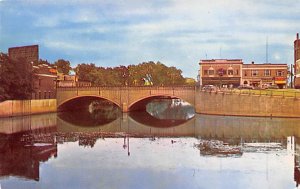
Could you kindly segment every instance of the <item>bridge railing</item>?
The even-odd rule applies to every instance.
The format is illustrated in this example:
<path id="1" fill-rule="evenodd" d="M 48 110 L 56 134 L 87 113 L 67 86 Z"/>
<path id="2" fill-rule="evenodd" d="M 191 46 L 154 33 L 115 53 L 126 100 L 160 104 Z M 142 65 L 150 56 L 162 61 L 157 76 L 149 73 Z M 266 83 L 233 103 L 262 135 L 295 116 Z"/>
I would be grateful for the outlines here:
<path id="1" fill-rule="evenodd" d="M 97 90 L 122 90 L 120 89 L 127 90 L 134 90 L 132 89 L 139 90 L 173 90 L 184 89 L 195 90 L 195 87 L 193 86 L 118 86 L 120 87 L 112 86 L 94 86 L 82 87 L 78 87 L 74 86 L 76 87 L 58 87 L 57 90 L 60 91 L 67 91 L 86 90 L 90 91 Z"/>
<path id="2" fill-rule="evenodd" d="M 272 90 L 264 89 L 254 89 L 256 90 L 250 89 L 217 89 L 215 90 L 201 90 L 202 92 L 215 93 L 231 94 L 244 95 L 263 96 L 277 97 L 281 97 L 285 98 L 286 97 L 291 98 L 300 99 L 300 90 L 284 89 L 276 89 Z"/>

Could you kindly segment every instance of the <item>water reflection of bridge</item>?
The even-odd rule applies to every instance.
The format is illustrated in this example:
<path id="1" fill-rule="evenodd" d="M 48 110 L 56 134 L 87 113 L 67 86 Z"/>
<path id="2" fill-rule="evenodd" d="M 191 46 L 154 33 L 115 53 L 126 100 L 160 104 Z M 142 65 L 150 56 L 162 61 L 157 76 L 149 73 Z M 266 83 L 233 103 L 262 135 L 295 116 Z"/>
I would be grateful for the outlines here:
<path id="1" fill-rule="evenodd" d="M 123 114 L 123 116 L 108 124 L 96 127 L 80 127 L 66 122 L 58 118 L 57 121 L 58 131 L 65 132 L 75 131 L 80 132 L 119 132 L 139 134 L 142 136 L 145 135 L 164 136 L 183 137 L 181 136 L 213 139 L 230 139 L 240 142 L 242 138 L 243 142 L 268 142 L 281 140 L 285 140 L 289 136 L 300 136 L 300 124 L 299 119 L 268 118 L 246 117 L 232 117 L 214 116 L 200 115 L 196 114 L 196 117 L 180 125 L 172 127 L 151 127 L 146 124 L 140 123 L 133 119 L 127 114 Z"/>
<path id="2" fill-rule="evenodd" d="M 243 141 L 264 142 L 280 140 L 284 140 L 289 136 L 300 137 L 300 120 L 298 119 L 272 118 L 244 117 L 212 116 L 196 114 L 194 118 L 177 126 L 169 127 L 152 127 L 148 124 L 138 122 L 126 114 L 107 124 L 91 127 L 84 127 L 69 123 L 58 118 L 55 113 L 51 114 L 35 115 L 30 116 L 7 118 L 0 119 L 0 133 L 5 134 L 11 134 L 30 130 L 38 133 L 40 129 L 46 130 L 48 129 L 60 132 L 109 132 L 114 133 L 116 132 L 131 133 L 142 136 L 145 135 L 166 136 L 183 137 L 181 136 L 214 139 L 234 139 L 238 141 L 243 138 Z"/>
<path id="3" fill-rule="evenodd" d="M 57 143 L 71 141 L 79 141 L 79 145 L 86 145 L 97 142 L 101 135 L 94 134 L 98 132 L 111 133 L 124 133 L 114 136 L 119 137 L 128 136 L 127 133 L 135 134 L 135 136 L 176 137 L 194 137 L 204 139 L 216 139 L 238 144 L 241 142 L 278 142 L 285 143 L 288 136 L 295 136 L 295 166 L 294 177 L 297 184 L 300 180 L 299 161 L 299 150 L 300 124 L 299 119 L 265 118 L 237 117 L 228 117 L 200 115 L 196 114 L 194 118 L 178 126 L 161 128 L 157 127 L 152 127 L 146 124 L 140 123 L 126 114 L 110 123 L 93 127 L 81 127 L 64 121 L 57 117 L 55 113 L 53 114 L 37 115 L 21 117 L 8 118 L 0 119 L 0 154 L 0 163 L 1 167 L 0 172 L 0 176 L 8 176 L 10 175 L 19 176 L 30 179 L 39 180 L 39 167 L 40 163 L 58 155 L 57 150 Z M 84 133 L 82 134 L 69 135 L 69 133 Z M 26 135 L 28 140 L 24 140 L 24 132 Z M 38 145 L 42 142 L 48 145 Z M 92 133 L 93 137 L 87 134 Z M 34 135 L 34 139 L 29 137 Z M 129 139 L 128 138 L 127 146 L 129 143 Z"/>

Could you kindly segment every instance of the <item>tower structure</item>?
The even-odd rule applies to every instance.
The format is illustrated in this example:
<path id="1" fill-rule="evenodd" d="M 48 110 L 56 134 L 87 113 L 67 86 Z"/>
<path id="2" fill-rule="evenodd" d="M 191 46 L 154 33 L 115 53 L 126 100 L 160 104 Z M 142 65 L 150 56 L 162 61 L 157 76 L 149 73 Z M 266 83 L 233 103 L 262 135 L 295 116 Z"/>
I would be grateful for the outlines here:
<path id="1" fill-rule="evenodd" d="M 294 42 L 294 87 L 296 88 L 300 88 L 300 44 L 299 33 L 297 33 L 296 38 L 296 40 Z"/>

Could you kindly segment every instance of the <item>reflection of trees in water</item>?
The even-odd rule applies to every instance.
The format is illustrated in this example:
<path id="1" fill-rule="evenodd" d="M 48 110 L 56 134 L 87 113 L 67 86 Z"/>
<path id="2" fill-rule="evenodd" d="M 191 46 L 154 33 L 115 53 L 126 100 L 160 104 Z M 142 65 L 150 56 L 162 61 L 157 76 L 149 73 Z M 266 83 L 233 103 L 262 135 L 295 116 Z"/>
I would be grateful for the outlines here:
<path id="1" fill-rule="evenodd" d="M 223 157 L 234 156 L 238 157 L 242 156 L 243 152 L 240 145 L 229 145 L 229 144 L 219 140 L 200 140 L 200 143 L 195 145 L 200 151 L 200 155 L 207 156 L 216 156 Z"/>
<path id="2" fill-rule="evenodd" d="M 203 139 L 199 139 L 199 144 L 195 144 L 195 147 L 199 149 L 200 151 L 200 155 L 207 156 L 214 156 L 223 157 L 232 156 L 239 157 L 243 155 L 243 153 L 263 153 L 276 152 L 281 151 L 285 149 L 286 145 L 284 142 L 262 142 L 246 143 L 241 141 L 236 143 L 237 144 L 229 143 L 225 142 L 225 140 L 219 140 L 209 139 L 207 140 Z"/>
<path id="3" fill-rule="evenodd" d="M 187 120 L 193 117 L 195 113 L 194 108 L 189 104 L 179 99 L 156 99 L 147 104 L 146 109 L 147 112 L 154 117 L 158 118 L 159 119 L 174 119 L 174 120 L 178 119 L 182 119 Z"/>
<path id="4" fill-rule="evenodd" d="M 121 110 L 114 104 L 110 102 L 103 100 L 95 100 L 90 103 L 90 104 L 87 109 L 75 110 L 77 111 L 71 111 L 59 112 L 58 115 L 61 119 L 72 124 L 80 126 L 98 126 L 107 124 L 115 120 L 119 117 L 121 116 Z"/>
<path id="5" fill-rule="evenodd" d="M 119 117 L 121 112 L 119 108 L 113 103 L 108 101 L 100 100 L 94 100 L 96 101 L 92 101 L 92 102 L 89 106 L 89 112 L 94 118 L 95 119 L 104 118 L 105 116 L 105 119 L 115 119 Z"/>

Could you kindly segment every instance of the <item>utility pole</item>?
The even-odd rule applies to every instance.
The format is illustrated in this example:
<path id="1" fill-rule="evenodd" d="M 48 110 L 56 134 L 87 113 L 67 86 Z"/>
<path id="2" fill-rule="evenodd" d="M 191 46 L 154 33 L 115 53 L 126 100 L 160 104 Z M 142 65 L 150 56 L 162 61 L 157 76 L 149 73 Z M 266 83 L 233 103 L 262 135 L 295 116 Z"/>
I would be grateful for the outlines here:
<path id="1" fill-rule="evenodd" d="M 266 38 L 266 63 L 268 63 L 268 35 Z"/>
<path id="2" fill-rule="evenodd" d="M 294 66 L 295 65 L 291 64 L 290 71 L 290 80 L 291 78 L 290 88 L 293 88 L 293 75 L 294 77 L 293 70 Z"/>

